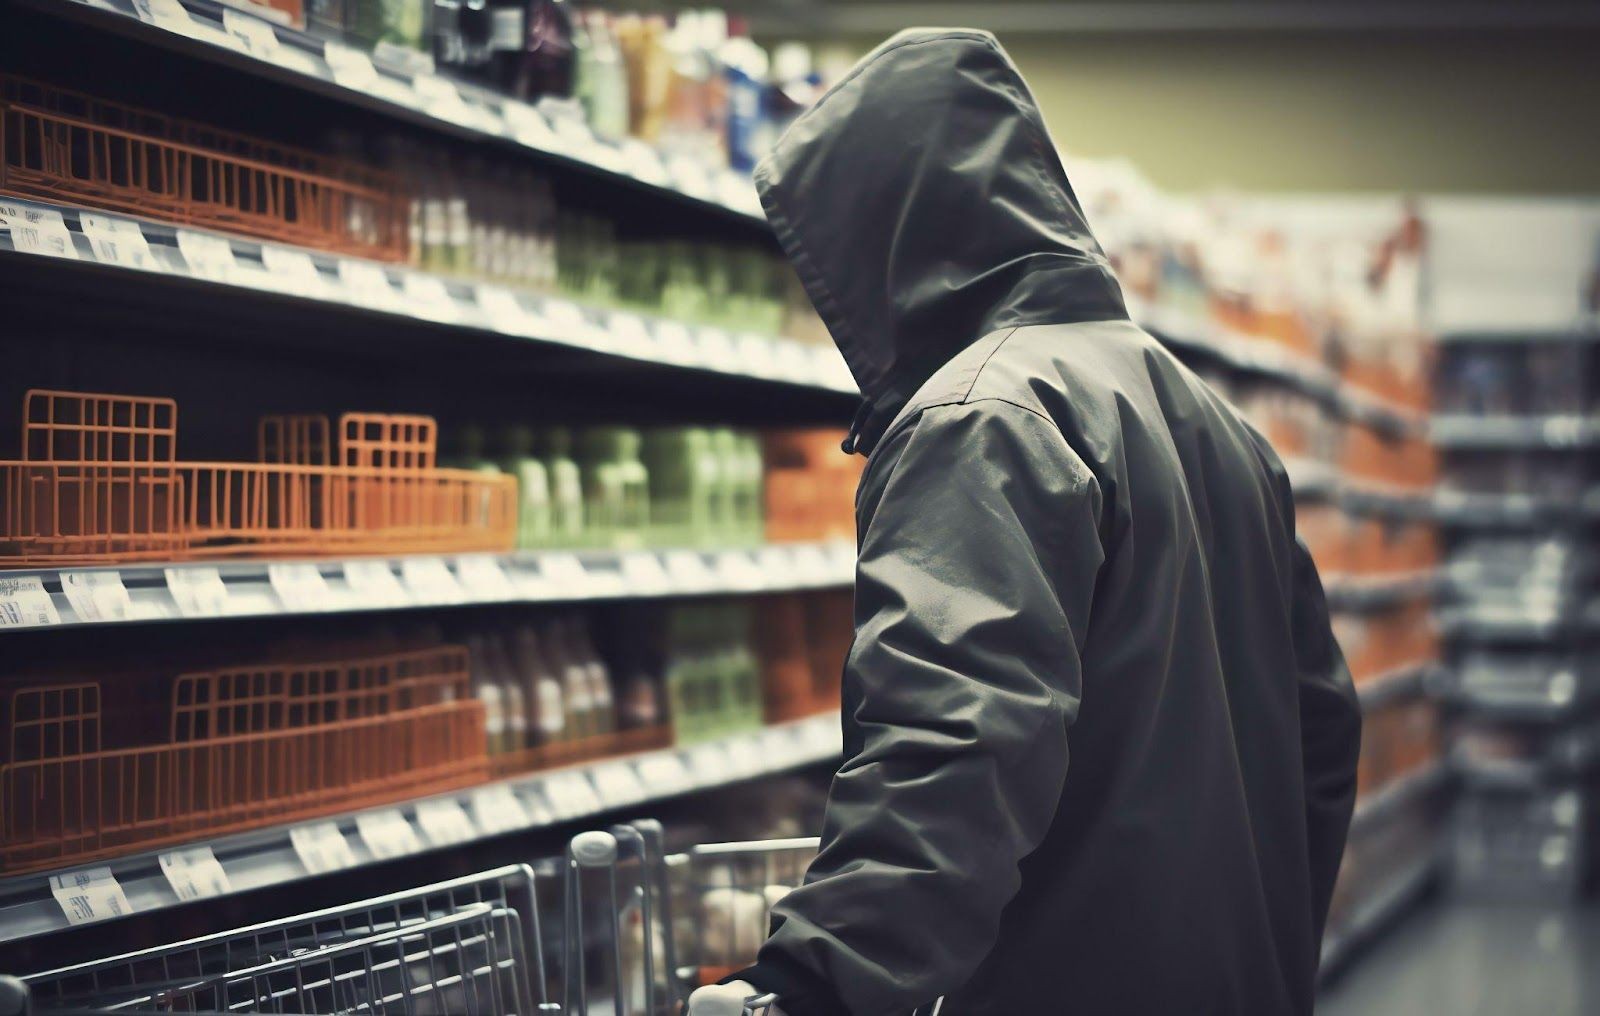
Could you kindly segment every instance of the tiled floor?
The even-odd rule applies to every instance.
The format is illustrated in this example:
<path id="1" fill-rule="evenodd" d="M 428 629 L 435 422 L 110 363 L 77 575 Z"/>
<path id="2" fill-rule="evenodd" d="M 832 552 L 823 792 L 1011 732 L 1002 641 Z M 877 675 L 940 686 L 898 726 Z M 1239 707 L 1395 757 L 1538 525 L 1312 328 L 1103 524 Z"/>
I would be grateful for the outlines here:
<path id="1" fill-rule="evenodd" d="M 1600 903 L 1578 907 L 1466 904 L 1447 899 L 1422 905 L 1362 953 L 1322 992 L 1317 1016 L 1600 1016 Z"/>

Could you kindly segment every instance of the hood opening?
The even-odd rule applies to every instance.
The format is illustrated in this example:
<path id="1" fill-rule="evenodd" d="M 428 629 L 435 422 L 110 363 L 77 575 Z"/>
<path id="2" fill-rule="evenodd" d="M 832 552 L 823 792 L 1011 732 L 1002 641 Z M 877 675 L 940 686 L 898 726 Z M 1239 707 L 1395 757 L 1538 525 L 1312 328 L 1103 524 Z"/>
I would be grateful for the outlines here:
<path id="1" fill-rule="evenodd" d="M 981 31 L 916 29 L 900 33 L 873 51 L 792 125 L 757 169 L 755 179 L 764 209 L 792 265 L 867 399 L 847 442 L 868 453 L 882 429 L 930 375 L 967 345 L 1000 328 L 1126 317 L 1121 290 L 1081 211 L 1041 115 L 1021 76 L 993 36 Z"/>

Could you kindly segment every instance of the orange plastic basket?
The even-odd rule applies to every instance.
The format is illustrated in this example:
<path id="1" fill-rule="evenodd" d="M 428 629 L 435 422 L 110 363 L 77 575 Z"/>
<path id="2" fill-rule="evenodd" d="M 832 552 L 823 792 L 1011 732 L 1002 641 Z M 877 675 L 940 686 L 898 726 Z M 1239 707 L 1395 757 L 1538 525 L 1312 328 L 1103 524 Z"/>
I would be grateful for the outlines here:
<path id="1" fill-rule="evenodd" d="M 11 695 L 11 759 L 0 769 L 0 857 L 7 873 L 78 863 L 141 849 L 399 800 L 480 782 L 489 775 L 483 707 L 471 697 L 465 649 L 445 648 L 307 665 L 276 665 L 185 675 L 174 684 L 170 743 L 103 750 L 100 687 L 94 682 L 20 689 Z"/>
<path id="2" fill-rule="evenodd" d="M 3 76 L 0 87 L 0 192 L 141 214 L 181 224 L 201 225 L 337 252 L 390 261 L 405 261 L 408 253 L 408 203 L 395 176 L 342 160 L 273 144 L 21 78 Z"/>
<path id="3" fill-rule="evenodd" d="M 23 459 L 0 463 L 0 567 L 39 564 L 109 564 L 129 561 L 261 556 L 493 551 L 510 550 L 516 540 L 516 480 L 510 476 L 436 467 L 436 426 L 430 417 L 347 413 L 340 421 L 337 462 L 329 463 L 328 422 L 320 417 L 272 417 L 261 422 L 257 463 L 181 463 L 176 461 L 177 407 L 172 400 L 35 390 L 25 396 Z"/>

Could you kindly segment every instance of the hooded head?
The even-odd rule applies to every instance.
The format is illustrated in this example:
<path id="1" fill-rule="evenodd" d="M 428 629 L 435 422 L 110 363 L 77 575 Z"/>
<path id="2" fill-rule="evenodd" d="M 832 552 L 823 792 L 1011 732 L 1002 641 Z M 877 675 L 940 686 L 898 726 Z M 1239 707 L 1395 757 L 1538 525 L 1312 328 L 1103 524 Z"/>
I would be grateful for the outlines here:
<path id="1" fill-rule="evenodd" d="M 757 191 L 776 234 L 866 398 L 846 450 L 870 451 L 877 435 L 928 377 L 961 349 L 995 330 L 1016 326 L 1125 317 L 1121 289 L 1089 229 L 1035 102 L 1017 70 L 993 36 L 982 31 L 915 29 L 900 33 L 868 55 L 793 124 L 755 172 Z"/>

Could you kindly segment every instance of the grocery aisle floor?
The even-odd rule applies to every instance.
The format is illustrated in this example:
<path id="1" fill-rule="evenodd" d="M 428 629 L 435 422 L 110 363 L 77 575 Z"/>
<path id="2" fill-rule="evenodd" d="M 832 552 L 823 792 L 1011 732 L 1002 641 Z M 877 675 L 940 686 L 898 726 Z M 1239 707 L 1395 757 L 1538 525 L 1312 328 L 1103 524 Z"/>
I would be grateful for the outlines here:
<path id="1" fill-rule="evenodd" d="M 1600 1016 L 1600 904 L 1592 902 L 1582 907 L 1469 904 L 1446 899 L 1425 904 L 1386 933 L 1384 938 L 1357 958 L 1321 995 L 1317 1011 L 1320 1016 Z"/>

